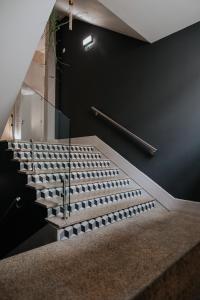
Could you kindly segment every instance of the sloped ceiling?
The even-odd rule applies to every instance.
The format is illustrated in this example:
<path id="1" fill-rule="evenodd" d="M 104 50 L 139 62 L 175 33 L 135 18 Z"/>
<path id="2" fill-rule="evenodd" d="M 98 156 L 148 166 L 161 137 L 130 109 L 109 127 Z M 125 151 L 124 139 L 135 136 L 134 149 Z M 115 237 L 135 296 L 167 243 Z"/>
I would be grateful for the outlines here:
<path id="1" fill-rule="evenodd" d="M 111 11 L 139 34 L 145 39 L 150 42 L 154 42 L 169 35 L 193 24 L 200 21 L 200 0 L 100 0 L 98 1 Z"/>
<path id="2" fill-rule="evenodd" d="M 1 44 L 0 67 L 0 137 L 1 137 L 9 117 L 23 81 L 30 64 L 38 42 L 39 41 L 47 23 L 48 19 L 55 4 L 55 0 L 14 0 L 0 0 L 0 30 Z"/>
<path id="3" fill-rule="evenodd" d="M 75 0 L 73 7 L 73 13 L 76 18 L 91 24 L 111 30 L 120 33 L 137 39 L 144 40 L 144 38 L 137 33 L 134 29 L 129 26 L 98 1 L 96 0 Z M 55 7 L 59 12 L 63 16 L 67 15 L 69 11 L 68 1 L 64 0 L 57 0 Z"/>
<path id="4" fill-rule="evenodd" d="M 152 43 L 167 36 L 193 24 L 200 21 L 200 0 L 74 0 L 74 12 L 77 17 L 78 18 L 89 23 L 115 31 L 141 40 L 145 40 Z M 56 8 L 60 11 L 66 14 L 68 13 L 68 1 L 64 0 L 57 0 Z"/>

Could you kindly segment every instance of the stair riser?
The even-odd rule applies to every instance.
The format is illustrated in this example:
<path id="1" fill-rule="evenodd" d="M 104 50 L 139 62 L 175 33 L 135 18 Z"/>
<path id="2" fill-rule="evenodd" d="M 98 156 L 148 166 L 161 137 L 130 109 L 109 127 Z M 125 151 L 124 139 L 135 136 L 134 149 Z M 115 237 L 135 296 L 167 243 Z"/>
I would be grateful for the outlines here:
<path id="1" fill-rule="evenodd" d="M 59 183 L 63 181 L 64 180 L 68 181 L 70 179 L 71 181 L 78 180 L 96 180 L 104 178 L 115 177 L 119 176 L 119 170 L 115 169 L 113 170 L 108 170 L 84 172 L 72 172 L 69 177 L 69 173 L 46 174 L 36 175 L 29 175 L 28 178 L 28 184 L 38 184 L 47 183 L 45 184 L 52 183 Z"/>
<path id="2" fill-rule="evenodd" d="M 36 151 L 47 151 L 66 152 L 70 152 L 68 151 L 75 152 L 91 152 L 95 151 L 95 148 L 92 146 L 71 145 L 71 146 L 59 144 L 44 144 L 36 143 L 38 144 L 33 144 L 33 150 Z M 32 145 L 29 143 L 8 143 L 8 149 L 13 150 L 23 150 L 31 151 L 32 149 Z"/>
<path id="3" fill-rule="evenodd" d="M 156 201 L 152 201 L 147 203 L 139 205 L 134 206 L 127 209 L 122 210 L 106 215 L 80 223 L 67 227 L 64 229 L 58 230 L 57 239 L 59 240 L 63 240 L 68 239 L 79 236 L 81 234 L 98 229 L 102 227 L 107 226 L 120 221 L 133 217 L 137 215 L 148 211 L 156 207 Z"/>
<path id="4" fill-rule="evenodd" d="M 111 204 L 115 202 L 119 202 L 124 200 L 133 199 L 137 199 L 135 198 L 140 197 L 143 195 L 143 191 L 140 189 L 136 190 L 127 192 L 110 195 L 91 199 L 83 201 L 82 201 L 68 205 L 65 206 L 65 210 L 68 212 L 66 213 L 80 211 L 84 209 L 90 208 L 101 205 Z M 58 216 L 62 217 L 63 215 L 64 209 L 61 205 L 57 207 L 48 209 L 48 213 L 47 217 L 53 217 Z"/>
<path id="5" fill-rule="evenodd" d="M 45 170 L 56 170 L 69 169 L 69 166 L 72 170 L 75 169 L 85 169 L 102 168 L 106 168 L 110 167 L 111 164 L 110 161 L 104 160 L 101 160 L 97 161 L 91 161 L 81 162 L 76 161 L 72 162 L 34 162 L 33 164 L 30 162 L 20 162 L 20 170 L 32 170 L 33 165 L 34 166 L 34 170 L 38 171 Z"/>
<path id="6" fill-rule="evenodd" d="M 92 160 L 101 159 L 101 154 L 99 153 L 86 153 L 76 152 L 72 153 L 56 152 L 34 152 L 33 157 L 31 152 L 14 152 L 13 155 L 13 159 L 30 160 L 39 160 L 37 161 L 44 160 L 88 160 Z"/>
<path id="7" fill-rule="evenodd" d="M 124 179 L 126 180 L 120 180 L 110 181 L 99 183 L 92 183 L 73 186 L 73 185 L 69 188 L 70 187 L 66 187 L 65 191 L 67 196 L 68 195 L 78 195 L 84 193 L 89 193 L 93 192 L 102 191 L 119 188 L 128 187 L 131 181 L 128 179 Z M 36 191 L 37 197 L 37 199 L 41 198 L 45 198 L 62 197 L 63 193 L 63 188 L 54 188 L 50 189 L 38 190 Z"/>

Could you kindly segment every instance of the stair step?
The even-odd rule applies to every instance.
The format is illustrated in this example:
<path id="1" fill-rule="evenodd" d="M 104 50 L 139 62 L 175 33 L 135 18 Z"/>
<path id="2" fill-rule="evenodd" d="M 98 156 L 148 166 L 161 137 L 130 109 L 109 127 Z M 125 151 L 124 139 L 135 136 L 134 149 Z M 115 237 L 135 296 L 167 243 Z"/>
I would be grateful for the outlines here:
<path id="1" fill-rule="evenodd" d="M 35 143 L 34 141 L 33 146 L 33 150 L 36 151 L 51 151 L 62 152 L 64 151 L 69 152 L 69 150 L 72 152 L 91 152 L 95 151 L 95 147 L 90 145 L 70 145 L 70 146 L 66 143 L 67 144 L 59 143 Z M 29 142 L 9 142 L 8 145 L 8 149 L 18 151 L 32 151 L 32 144 Z"/>
<path id="2" fill-rule="evenodd" d="M 67 180 L 65 182 L 66 187 L 72 186 L 77 188 L 83 185 L 96 184 L 97 182 L 100 183 L 105 183 L 103 182 L 110 180 L 108 181 L 119 180 L 124 179 L 124 174 L 121 174 L 121 175 L 110 177 L 94 178 L 78 180 L 71 181 Z M 32 183 L 25 185 L 29 188 L 37 190 L 51 189 L 58 188 L 62 188 L 63 191 L 63 182 L 59 181 L 58 182 L 54 181 L 55 182 L 37 183 Z M 97 189 L 98 191 L 98 188 Z M 68 194 L 68 191 L 67 192 Z"/>
<path id="3" fill-rule="evenodd" d="M 100 160 L 90 161 L 92 160 L 83 161 L 79 160 L 81 161 L 73 161 L 68 162 L 64 161 L 53 161 L 43 162 L 45 161 L 34 162 L 34 168 L 35 172 L 44 172 L 45 170 L 48 172 L 52 171 L 52 172 L 56 171 L 60 172 L 66 169 L 68 173 L 69 168 L 69 166 L 71 170 L 76 169 L 87 169 L 102 168 L 106 168 L 111 167 L 111 163 L 112 164 L 110 160 Z M 20 162 L 20 170 L 23 171 L 29 171 L 33 172 L 32 169 L 32 162 Z"/>
<path id="4" fill-rule="evenodd" d="M 69 173 L 70 172 L 51 174 L 52 173 L 43 174 L 37 175 L 39 174 L 33 175 L 28 175 L 28 184 L 33 185 L 41 184 L 56 183 L 62 183 L 63 180 L 68 181 L 70 180 L 71 182 L 91 180 L 99 179 L 104 178 L 113 178 L 119 176 L 119 170 L 117 169 L 108 169 L 106 170 L 97 170 L 77 172 L 73 172 Z"/>
<path id="5" fill-rule="evenodd" d="M 118 177 L 100 178 L 98 178 L 81 180 L 77 180 L 70 182 L 72 181 L 66 180 L 65 185 L 67 186 L 65 187 L 75 188 L 76 191 L 78 186 L 79 189 L 80 187 L 80 186 L 84 185 L 88 185 L 88 186 L 92 184 L 96 184 L 98 179 L 98 183 L 104 183 L 105 181 L 118 180 L 124 179 L 124 176 L 120 175 L 116 176 Z M 60 180 L 60 182 L 40 183 L 36 184 L 32 183 L 25 185 L 29 188 L 37 190 L 37 191 L 47 189 L 51 190 L 54 189 L 61 188 L 63 192 L 63 184 Z M 72 197 L 74 193 L 72 190 Z M 68 194 L 68 189 L 66 193 Z M 98 191 L 98 188 L 97 189 Z"/>
<path id="6" fill-rule="evenodd" d="M 81 152 L 71 152 L 73 153 L 65 152 L 41 152 L 35 151 L 33 157 L 31 152 L 26 152 L 16 151 L 14 152 L 13 153 L 13 158 L 14 160 L 23 161 L 41 161 L 64 160 L 91 160 L 101 159 L 102 156 L 100 152 L 87 153 Z"/>
<path id="7" fill-rule="evenodd" d="M 87 195 L 92 193 L 93 192 L 98 192 L 102 190 L 107 191 L 107 190 L 118 189 L 130 186 L 131 182 L 131 178 L 121 178 L 123 179 L 111 180 L 107 181 L 101 180 L 96 181 L 91 183 L 92 182 L 89 182 L 81 184 L 71 185 L 70 188 L 67 185 L 65 190 L 66 194 L 67 195 L 71 194 L 71 197 L 76 197 L 76 198 L 80 195 L 86 194 Z M 39 190 L 40 189 L 36 190 L 36 195 L 37 199 L 42 198 L 52 198 L 57 197 L 61 198 L 63 193 L 63 189 L 61 185 L 61 187 L 47 188 Z"/>
<path id="8" fill-rule="evenodd" d="M 119 202 L 128 199 L 147 196 L 147 194 L 144 190 L 140 189 L 130 189 L 119 193 L 112 193 L 99 197 L 88 199 L 84 201 L 74 202 L 75 203 L 66 204 L 65 207 L 61 206 L 57 206 L 52 208 L 48 208 L 47 211 L 47 215 L 48 217 L 52 217 L 56 216 L 63 217 L 63 214 L 64 210 L 68 212 L 80 211 L 89 208 L 94 207 L 100 205 L 104 205 Z"/>
<path id="9" fill-rule="evenodd" d="M 72 170 L 70 169 L 64 169 L 46 170 L 35 170 L 35 168 L 33 172 L 33 170 L 18 170 L 18 173 L 28 175 L 26 176 L 37 175 L 42 175 L 42 176 L 46 175 L 61 174 L 59 173 L 65 174 L 65 173 L 69 174 L 69 172 L 72 172 Z M 80 168 L 73 168 L 73 172 L 74 173 L 81 172 L 79 173 L 86 172 L 91 172 L 96 171 L 94 172 L 101 171 L 109 170 L 112 168 L 108 167 L 98 167 L 100 168 L 95 168 L 91 169 L 87 168 L 82 169 Z M 114 167 L 116 166 L 111 166 Z"/>
<path id="10" fill-rule="evenodd" d="M 136 190 L 141 188 L 134 182 L 132 181 L 131 180 L 130 184 L 122 187 L 116 187 L 109 190 L 110 189 L 101 189 L 97 191 L 80 193 L 81 194 L 70 195 L 70 202 L 73 203 L 79 202 L 81 201 L 85 201 L 89 199 L 98 198 L 106 196 L 117 193 L 127 192 L 131 190 Z M 55 207 L 63 204 L 63 198 L 60 196 L 56 196 L 52 197 L 43 197 L 37 198 L 36 203 L 37 203 L 47 208 Z M 67 198 L 67 202 L 69 200 L 68 196 Z"/>
<path id="11" fill-rule="evenodd" d="M 65 220 L 65 219 L 59 217 L 55 217 L 47 218 L 47 221 L 57 227 L 64 230 L 59 231 L 60 239 L 68 238 L 72 237 L 73 234 L 78 235 L 82 232 L 86 232 L 88 229 L 92 230 L 115 222 L 123 220 L 149 210 L 156 207 L 156 202 L 154 198 L 147 200 L 141 197 L 136 200 L 127 200 L 116 204 L 104 205 L 100 207 L 88 209 L 81 212 L 75 213 L 73 214 Z M 82 231 L 81 229 L 83 225 L 83 221 L 86 226 Z"/>

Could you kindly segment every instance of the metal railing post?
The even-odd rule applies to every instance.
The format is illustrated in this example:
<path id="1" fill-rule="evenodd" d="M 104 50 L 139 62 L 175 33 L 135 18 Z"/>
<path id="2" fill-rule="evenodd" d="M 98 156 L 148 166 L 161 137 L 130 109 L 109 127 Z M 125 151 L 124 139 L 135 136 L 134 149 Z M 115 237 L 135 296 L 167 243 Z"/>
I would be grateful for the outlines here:
<path id="1" fill-rule="evenodd" d="M 12 132 L 12 136 L 14 142 L 15 140 L 15 125 L 14 118 L 14 114 L 11 114 L 11 122 Z"/>
<path id="2" fill-rule="evenodd" d="M 32 167 L 32 171 L 35 172 L 34 157 L 34 146 L 33 139 L 30 139 L 31 147 L 31 154 L 32 164 L 31 162 Z"/>
<path id="3" fill-rule="evenodd" d="M 68 206 L 69 216 L 70 218 L 71 212 L 71 195 L 70 191 L 71 181 L 71 139 L 69 136 L 69 170 L 68 174 L 69 178 L 69 202 Z M 71 136 L 71 133 L 68 135 Z"/>
<path id="4" fill-rule="evenodd" d="M 64 177 L 62 180 L 63 188 L 63 192 L 62 196 L 63 200 L 63 219 L 66 220 L 67 219 L 66 204 L 66 181 Z"/>

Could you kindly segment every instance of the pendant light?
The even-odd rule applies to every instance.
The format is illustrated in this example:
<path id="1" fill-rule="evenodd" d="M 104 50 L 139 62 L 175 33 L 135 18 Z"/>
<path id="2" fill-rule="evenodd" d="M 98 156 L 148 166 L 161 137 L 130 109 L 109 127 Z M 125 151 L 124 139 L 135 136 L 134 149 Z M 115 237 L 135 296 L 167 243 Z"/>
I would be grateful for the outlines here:
<path id="1" fill-rule="evenodd" d="M 69 0 L 69 30 L 72 30 L 73 24 L 73 3 L 74 5 L 73 0 Z"/>

